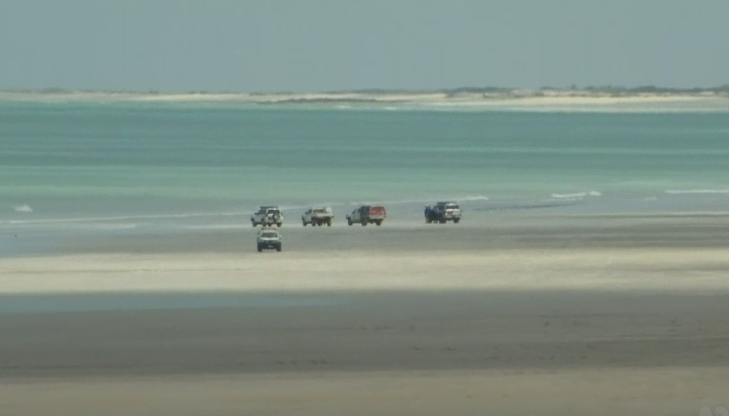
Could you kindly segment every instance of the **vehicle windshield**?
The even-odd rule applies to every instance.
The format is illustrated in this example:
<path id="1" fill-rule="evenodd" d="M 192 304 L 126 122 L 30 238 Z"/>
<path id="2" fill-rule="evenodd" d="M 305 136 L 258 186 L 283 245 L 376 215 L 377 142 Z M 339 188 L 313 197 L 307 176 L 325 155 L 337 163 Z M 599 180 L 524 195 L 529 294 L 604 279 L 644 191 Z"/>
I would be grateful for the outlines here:
<path id="1" fill-rule="evenodd" d="M 263 238 L 277 238 L 278 236 L 279 235 L 275 232 L 265 232 L 261 234 L 262 239 Z"/>

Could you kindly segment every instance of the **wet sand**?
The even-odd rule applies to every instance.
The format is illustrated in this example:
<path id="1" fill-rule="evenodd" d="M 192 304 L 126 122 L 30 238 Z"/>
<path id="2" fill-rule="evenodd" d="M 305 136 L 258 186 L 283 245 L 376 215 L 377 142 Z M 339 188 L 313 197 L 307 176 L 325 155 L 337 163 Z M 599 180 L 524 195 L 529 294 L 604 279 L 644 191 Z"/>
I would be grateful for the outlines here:
<path id="1" fill-rule="evenodd" d="M 122 236 L 88 250 L 82 242 L 58 256 L 0 259 L 0 291 L 7 296 L 45 293 L 204 292 L 317 295 L 337 296 L 342 302 L 320 306 L 135 310 L 46 314 L 2 314 L 0 318 L 0 414 L 96 415 L 297 414 L 301 415 L 450 414 L 698 414 L 701 407 L 729 406 L 729 218 L 723 216 L 578 218 L 523 218 L 519 221 L 450 225 L 387 224 L 382 227 L 284 228 L 286 249 L 281 253 L 254 253 L 251 230 L 197 233 L 184 240 L 163 237 Z M 209 249 L 240 238 L 239 252 Z"/>
<path id="2" fill-rule="evenodd" d="M 348 226 L 339 217 L 331 227 L 303 227 L 293 213 L 281 229 L 286 253 L 304 253 L 326 259 L 333 258 L 332 252 L 362 252 L 361 257 L 373 252 L 423 253 L 427 255 L 469 252 L 502 252 L 506 250 L 623 249 L 665 249 L 670 248 L 694 250 L 729 248 L 729 214 L 601 215 L 542 215 L 483 213 L 469 213 L 461 224 L 424 224 L 419 213 L 415 212 L 408 220 L 388 219 L 381 227 L 356 225 Z M 235 254 L 239 256 L 254 254 L 256 230 L 241 217 L 241 226 L 225 229 L 197 230 L 181 233 L 134 233 L 106 236 L 101 239 L 57 241 L 55 252 L 66 255 L 85 254 Z"/>

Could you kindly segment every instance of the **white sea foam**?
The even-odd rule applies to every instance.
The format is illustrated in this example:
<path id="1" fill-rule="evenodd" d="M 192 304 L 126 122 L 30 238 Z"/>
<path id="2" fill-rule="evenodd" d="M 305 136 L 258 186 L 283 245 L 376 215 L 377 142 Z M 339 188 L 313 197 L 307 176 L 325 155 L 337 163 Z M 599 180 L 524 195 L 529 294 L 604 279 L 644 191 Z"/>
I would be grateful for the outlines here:
<path id="1" fill-rule="evenodd" d="M 129 221 L 162 220 L 189 219 L 200 218 L 231 217 L 245 217 L 253 213 L 254 210 L 247 211 L 227 212 L 214 212 L 206 213 L 202 212 L 192 213 L 166 214 L 132 215 L 125 215 L 101 217 L 96 216 L 92 217 L 62 218 L 48 218 L 28 220 L 9 220 L 6 224 L 21 225 L 35 225 L 68 224 L 80 224 Z M 283 211 L 301 210 L 306 209 L 309 205 L 293 205 L 291 206 L 280 206 L 279 208 Z"/>
<path id="2" fill-rule="evenodd" d="M 134 223 L 70 223 L 58 222 L 56 223 L 32 223 L 14 224 L 16 232 L 21 231 L 43 230 L 47 231 L 51 230 L 56 231 L 107 231 L 130 230 L 138 228 L 138 224 Z M 8 224 L 12 224 L 12 222 L 5 222 Z"/>
<path id="3" fill-rule="evenodd" d="M 489 201 L 488 197 L 480 195 L 473 196 L 453 197 L 444 197 L 426 198 L 412 199 L 390 200 L 381 200 L 373 201 L 375 200 L 356 201 L 350 202 L 349 205 L 376 204 L 388 204 L 392 205 L 407 204 L 412 204 L 433 203 L 437 201 L 473 202 L 484 201 Z"/>
<path id="4" fill-rule="evenodd" d="M 477 196 L 466 196 L 461 198 L 457 198 L 458 201 L 472 202 L 479 201 L 488 201 L 489 199 L 488 197 L 480 195 L 475 195 Z"/>
<path id="5" fill-rule="evenodd" d="M 192 225 L 180 227 L 187 230 L 239 230 L 245 226 L 242 224 L 214 224 L 210 225 Z M 247 228 L 251 226 L 248 224 Z"/>
<path id="6" fill-rule="evenodd" d="M 125 215 L 101 217 L 96 216 L 92 217 L 62 218 L 48 218 L 28 220 L 12 220 L 6 221 L 7 224 L 20 225 L 42 225 L 65 224 L 80 224 L 101 223 L 126 221 L 165 220 L 204 218 L 229 217 L 246 217 L 256 211 L 253 210 L 229 212 L 211 212 L 207 213 L 203 212 L 190 213 L 168 214 L 130 215 Z M 290 206 L 278 206 L 283 211 L 304 210 L 310 205 L 292 205 Z"/>
<path id="7" fill-rule="evenodd" d="M 579 192 L 581 193 L 558 194 L 551 194 L 551 198 L 556 199 L 576 199 L 581 198 L 586 196 L 588 195 L 584 192 Z"/>
<path id="8" fill-rule="evenodd" d="M 684 194 L 729 194 L 729 190 L 725 189 L 692 189 L 688 190 L 665 190 L 664 193 L 669 194 L 673 194 L 677 195 Z"/>
<path id="9" fill-rule="evenodd" d="M 22 213 L 31 213 L 34 211 L 33 210 L 29 205 L 25 204 L 23 205 L 15 206 L 14 209 L 15 212 Z"/>
<path id="10" fill-rule="evenodd" d="M 315 204 L 311 205 L 279 205 L 278 207 L 281 211 L 285 211 L 302 210 L 310 208 L 312 206 L 319 205 L 321 204 Z"/>
<path id="11" fill-rule="evenodd" d="M 125 230 L 136 229 L 138 226 L 138 224 L 132 223 L 124 223 L 120 224 L 85 224 L 80 228 L 88 230 L 105 230 L 109 231 L 116 230 Z M 76 229 L 79 228 L 75 226 L 72 228 Z"/>
<path id="12" fill-rule="evenodd" d="M 547 206 L 556 206 L 565 205 L 563 206 L 572 205 L 576 202 L 582 201 L 582 198 L 548 198 L 544 199 L 540 199 L 536 205 L 538 207 L 542 207 L 544 206 L 539 204 L 550 204 Z M 510 207 L 513 208 L 521 208 L 520 204 Z"/>
<path id="13" fill-rule="evenodd" d="M 555 193 L 551 194 L 551 198 L 556 199 L 568 199 L 572 200 L 584 198 L 588 196 L 593 197 L 598 197 L 603 195 L 597 191 L 590 191 L 588 192 L 579 192 L 575 193 L 561 194 Z"/>
<path id="14" fill-rule="evenodd" d="M 241 216 L 252 213 L 252 210 L 247 212 L 232 212 L 210 213 L 169 214 L 149 215 L 112 216 L 108 217 L 93 217 L 71 218 L 55 218 L 31 220 L 15 220 L 7 221 L 7 223 L 16 225 L 31 224 L 54 224 L 77 223 L 112 222 L 118 221 L 141 220 L 151 220 L 178 219 L 202 217 L 237 216 Z"/>

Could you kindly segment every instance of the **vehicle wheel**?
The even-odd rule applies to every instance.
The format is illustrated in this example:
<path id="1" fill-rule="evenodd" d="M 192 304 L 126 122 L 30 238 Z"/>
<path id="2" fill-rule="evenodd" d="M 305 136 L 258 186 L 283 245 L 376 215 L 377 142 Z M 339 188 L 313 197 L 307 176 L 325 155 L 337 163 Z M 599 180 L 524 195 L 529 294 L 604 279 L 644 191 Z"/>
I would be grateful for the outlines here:
<path id="1" fill-rule="evenodd" d="M 428 217 L 426 217 L 426 223 L 428 224 L 432 223 L 432 219 Z"/>
<path id="2" fill-rule="evenodd" d="M 365 226 L 369 223 L 365 220 L 363 220 L 361 223 L 362 226 Z"/>
<path id="3" fill-rule="evenodd" d="M 382 220 L 378 220 L 377 222 L 376 220 L 376 225 L 379 226 L 381 226 L 382 222 Z"/>
<path id="4" fill-rule="evenodd" d="M 351 225 L 352 227 L 353 223 L 349 218 L 347 222 L 350 227 Z"/>
<path id="5" fill-rule="evenodd" d="M 263 251 L 262 247 L 258 246 L 257 249 L 258 252 L 262 252 Z"/>
<path id="6" fill-rule="evenodd" d="M 327 226 L 330 227 L 332 223 L 331 219 L 327 221 Z"/>
<path id="7" fill-rule="evenodd" d="M 282 222 L 280 222 L 278 223 L 277 224 L 278 227 L 282 227 Z"/>
<path id="8" fill-rule="evenodd" d="M 314 221 L 312 221 L 311 224 L 312 227 L 316 227 L 317 225 L 318 224 Z"/>
<path id="9" fill-rule="evenodd" d="M 282 250 L 282 246 L 279 245 L 276 250 L 279 252 L 283 251 Z"/>
<path id="10" fill-rule="evenodd" d="M 252 221 L 251 223 L 252 227 L 256 228 L 254 227 L 256 227 L 256 223 Z"/>
<path id="11" fill-rule="evenodd" d="M 457 218 L 452 221 L 456 224 L 458 224 L 460 220 L 461 219 Z"/>

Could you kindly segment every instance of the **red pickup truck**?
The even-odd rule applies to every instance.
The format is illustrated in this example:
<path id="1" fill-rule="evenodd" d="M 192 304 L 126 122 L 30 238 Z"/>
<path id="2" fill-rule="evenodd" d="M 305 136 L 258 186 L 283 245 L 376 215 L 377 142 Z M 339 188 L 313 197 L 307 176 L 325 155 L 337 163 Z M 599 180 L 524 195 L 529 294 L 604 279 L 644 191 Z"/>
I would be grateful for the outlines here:
<path id="1" fill-rule="evenodd" d="M 386 210 L 384 206 L 376 205 L 362 205 L 346 216 L 347 222 L 350 226 L 355 223 L 359 223 L 363 226 L 374 223 L 378 226 L 380 226 L 386 217 Z"/>

